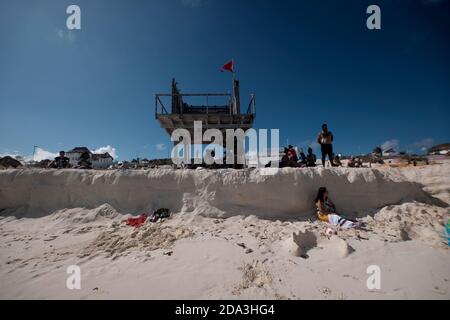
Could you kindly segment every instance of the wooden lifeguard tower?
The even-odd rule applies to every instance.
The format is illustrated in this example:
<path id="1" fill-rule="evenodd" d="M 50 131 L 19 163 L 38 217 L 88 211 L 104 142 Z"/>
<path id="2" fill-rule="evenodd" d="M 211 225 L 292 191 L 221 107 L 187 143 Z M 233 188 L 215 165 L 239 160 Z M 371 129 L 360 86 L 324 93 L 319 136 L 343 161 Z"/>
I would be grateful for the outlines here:
<path id="1" fill-rule="evenodd" d="M 249 102 L 244 112 L 241 111 L 241 103 L 239 91 L 239 81 L 233 78 L 233 93 L 181 93 L 178 87 L 175 78 L 172 81 L 172 93 L 155 94 L 155 118 L 170 136 L 175 129 L 187 129 L 193 137 L 194 133 L 194 121 L 201 121 L 203 133 L 208 129 L 219 129 L 225 137 L 227 129 L 241 129 L 245 131 L 252 128 L 256 113 L 255 95 L 251 93 Z M 205 102 L 195 105 L 189 104 L 185 101 L 193 97 L 200 98 Z M 171 97 L 171 109 L 170 112 L 163 102 L 166 97 Z M 224 100 L 219 105 L 210 103 L 214 96 L 214 100 Z"/>

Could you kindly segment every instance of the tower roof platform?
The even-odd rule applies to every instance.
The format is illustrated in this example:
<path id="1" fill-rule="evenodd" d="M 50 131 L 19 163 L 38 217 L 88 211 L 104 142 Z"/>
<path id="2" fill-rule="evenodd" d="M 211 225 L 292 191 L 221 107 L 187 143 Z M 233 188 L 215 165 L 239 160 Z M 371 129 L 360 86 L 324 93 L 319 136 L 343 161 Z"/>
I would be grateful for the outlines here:
<path id="1" fill-rule="evenodd" d="M 245 131 L 252 128 L 254 120 L 256 116 L 256 103 L 254 94 L 250 95 L 250 101 L 244 113 L 241 112 L 239 92 L 239 84 L 238 80 L 233 80 L 233 94 L 227 93 L 181 93 L 177 86 L 175 79 L 172 80 L 172 93 L 155 94 L 155 118 L 170 136 L 174 130 L 181 128 L 189 131 L 193 136 L 194 121 L 202 121 L 203 131 L 210 129 L 216 129 L 221 130 L 225 135 L 225 130 L 230 129 L 241 129 Z M 200 100 L 204 102 L 200 104 L 190 104 L 186 102 L 191 99 Z M 221 100 L 220 105 L 211 103 L 212 100 L 216 101 Z M 170 111 L 168 99 L 170 101 Z"/>

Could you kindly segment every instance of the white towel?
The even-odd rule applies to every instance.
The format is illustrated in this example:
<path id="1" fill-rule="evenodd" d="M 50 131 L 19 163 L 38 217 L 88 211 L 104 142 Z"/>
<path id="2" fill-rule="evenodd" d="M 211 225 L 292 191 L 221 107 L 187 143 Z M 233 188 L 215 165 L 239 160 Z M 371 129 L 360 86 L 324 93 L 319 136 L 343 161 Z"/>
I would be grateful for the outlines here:
<path id="1" fill-rule="evenodd" d="M 340 227 L 343 229 L 347 229 L 352 228 L 355 226 L 354 222 L 347 220 L 338 215 L 334 214 L 328 214 L 328 218 L 330 223 L 333 225 L 335 225 Z"/>

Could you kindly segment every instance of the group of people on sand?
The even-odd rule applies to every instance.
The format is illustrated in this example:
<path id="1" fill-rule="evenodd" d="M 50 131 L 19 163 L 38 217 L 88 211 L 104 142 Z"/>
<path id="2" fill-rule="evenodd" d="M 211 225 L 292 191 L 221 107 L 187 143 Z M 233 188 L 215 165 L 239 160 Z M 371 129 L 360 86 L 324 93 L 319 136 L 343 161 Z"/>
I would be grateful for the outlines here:
<path id="1" fill-rule="evenodd" d="M 280 168 L 285 167 L 315 167 L 316 165 L 317 158 L 313 151 L 311 147 L 309 147 L 306 155 L 303 150 L 304 149 L 300 149 L 298 156 L 295 149 L 291 144 L 286 148 L 284 148 L 284 153 L 280 161 Z M 332 144 L 334 139 L 332 132 L 328 130 L 327 124 L 322 124 L 322 131 L 318 134 L 317 141 L 321 146 L 322 164 L 325 168 L 327 155 L 331 166 L 338 166 L 342 165 L 341 161 L 339 156 L 335 157 L 333 155 L 333 148 Z"/>
<path id="2" fill-rule="evenodd" d="M 291 144 L 286 148 L 284 148 L 284 153 L 280 161 L 280 168 L 287 167 L 316 167 L 316 156 L 313 152 L 312 148 L 309 148 L 306 156 L 302 148 L 297 156 L 297 152 Z"/>
<path id="3" fill-rule="evenodd" d="M 359 168 L 363 166 L 362 160 L 353 156 L 351 156 L 348 162 L 348 167 L 355 168 Z"/>
<path id="4" fill-rule="evenodd" d="M 329 197 L 329 193 L 326 187 L 320 187 L 315 199 L 315 203 L 317 210 L 317 216 L 320 221 L 326 222 L 334 226 L 344 229 L 357 228 L 361 228 L 364 226 L 362 222 L 344 216 L 338 213 L 336 207 Z M 289 144 L 288 148 L 284 148 L 284 153 L 280 162 L 280 167 L 315 167 L 317 158 L 311 147 L 309 147 L 306 155 L 301 148 L 298 154 L 293 146 Z M 323 124 L 321 132 L 317 135 L 317 143 L 319 143 L 321 147 L 321 156 L 322 164 L 325 168 L 327 156 L 332 167 L 342 166 L 341 157 L 340 155 L 333 156 L 333 143 L 334 138 L 333 133 L 329 130 L 327 124 Z M 362 167 L 362 161 L 353 157 L 349 159 L 348 167 Z"/>
<path id="5" fill-rule="evenodd" d="M 308 148 L 306 155 L 302 149 L 299 150 L 298 155 L 295 148 L 291 145 L 284 148 L 283 156 L 281 158 L 279 165 L 280 168 L 287 167 L 316 167 L 317 158 L 311 147 Z M 317 142 L 320 146 L 321 150 L 321 158 L 322 166 L 325 167 L 327 158 L 332 167 L 342 167 L 343 165 L 340 154 L 335 155 L 333 152 L 333 145 L 334 137 L 332 132 L 328 129 L 328 125 L 324 123 L 317 137 Z M 362 159 L 351 156 L 348 161 L 347 167 L 358 168 L 363 166 Z"/>
<path id="6" fill-rule="evenodd" d="M 73 166 L 70 164 L 70 160 L 69 158 L 65 156 L 65 152 L 60 150 L 59 155 L 59 156 L 54 158 L 54 160 L 48 165 L 52 168 L 61 169 L 71 168 Z M 90 160 L 90 154 L 87 152 L 83 152 L 78 160 L 76 168 L 83 169 L 92 169 L 92 163 Z"/>

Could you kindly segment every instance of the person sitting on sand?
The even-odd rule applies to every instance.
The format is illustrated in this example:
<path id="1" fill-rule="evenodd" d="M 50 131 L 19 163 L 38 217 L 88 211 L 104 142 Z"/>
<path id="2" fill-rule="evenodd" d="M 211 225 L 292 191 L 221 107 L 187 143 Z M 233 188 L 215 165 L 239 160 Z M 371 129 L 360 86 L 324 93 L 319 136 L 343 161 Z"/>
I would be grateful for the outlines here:
<path id="1" fill-rule="evenodd" d="M 334 160 L 334 164 L 337 166 L 343 166 L 343 165 L 340 159 L 341 159 L 341 155 L 339 154 L 335 156 Z"/>
<path id="2" fill-rule="evenodd" d="M 352 168 L 355 167 L 356 167 L 356 158 L 353 156 L 351 156 L 347 164 L 347 166 Z"/>
<path id="3" fill-rule="evenodd" d="M 296 164 L 298 160 L 297 152 L 296 151 L 292 145 L 289 145 L 288 148 L 288 154 L 289 158 L 292 163 Z"/>
<path id="4" fill-rule="evenodd" d="M 58 158 L 56 156 L 52 164 L 53 167 L 59 169 L 69 168 L 70 166 L 70 162 L 69 158 L 65 157 L 65 152 L 60 150 Z"/>
<path id="5" fill-rule="evenodd" d="M 317 211 L 318 219 L 322 221 L 327 222 L 333 225 L 338 226 L 344 229 L 354 228 L 358 228 L 362 226 L 361 222 L 342 217 L 342 216 L 337 214 L 337 211 L 335 206 L 329 197 L 328 190 L 324 187 L 320 187 L 317 196 L 315 200 Z"/>
<path id="6" fill-rule="evenodd" d="M 310 146 L 307 151 L 306 162 L 306 166 L 309 167 L 315 167 L 316 165 L 316 156 L 317 155 L 313 154 L 312 149 Z"/>
<path id="7" fill-rule="evenodd" d="M 359 159 L 353 156 L 352 155 L 348 162 L 348 167 L 357 168 L 362 167 L 362 161 Z"/>
<path id="8" fill-rule="evenodd" d="M 83 152 L 85 153 L 82 153 L 79 159 L 78 164 L 78 168 L 83 169 L 92 169 L 92 162 L 90 161 L 91 157 L 89 153 L 87 152 Z"/>
<path id="9" fill-rule="evenodd" d="M 280 169 L 281 168 L 286 167 L 290 164 L 289 163 L 288 148 L 284 148 L 284 152 L 279 164 Z"/>
<path id="10" fill-rule="evenodd" d="M 306 165 L 306 156 L 303 150 L 304 149 L 300 149 L 299 156 L 299 160 L 298 162 L 303 165 Z"/>

